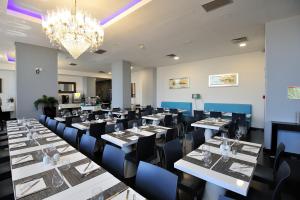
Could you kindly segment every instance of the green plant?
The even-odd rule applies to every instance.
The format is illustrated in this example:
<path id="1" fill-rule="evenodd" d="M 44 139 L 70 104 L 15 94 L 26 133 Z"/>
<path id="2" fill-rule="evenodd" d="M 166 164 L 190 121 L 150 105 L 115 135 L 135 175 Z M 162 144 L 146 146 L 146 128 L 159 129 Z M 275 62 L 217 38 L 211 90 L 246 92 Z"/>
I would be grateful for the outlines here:
<path id="1" fill-rule="evenodd" d="M 45 95 L 43 95 L 42 98 L 37 99 L 34 103 L 35 108 L 38 110 L 38 107 L 41 103 L 44 107 L 48 107 L 52 108 L 56 106 L 57 104 L 58 106 L 58 100 L 54 97 L 49 97 Z"/>

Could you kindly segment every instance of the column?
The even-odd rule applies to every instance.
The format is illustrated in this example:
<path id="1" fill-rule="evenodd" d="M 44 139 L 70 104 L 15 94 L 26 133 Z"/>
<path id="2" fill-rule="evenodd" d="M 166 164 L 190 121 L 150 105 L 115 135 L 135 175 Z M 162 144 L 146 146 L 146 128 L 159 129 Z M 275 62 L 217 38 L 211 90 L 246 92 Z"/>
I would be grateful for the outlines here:
<path id="1" fill-rule="evenodd" d="M 16 83 L 17 87 L 16 110 L 16 117 L 19 118 L 26 117 L 24 118 L 34 117 L 38 117 L 39 112 L 35 108 L 33 102 L 38 99 L 42 97 L 42 95 L 52 96 L 57 98 L 58 94 L 57 69 L 58 61 L 57 50 L 44 47 L 37 46 L 15 42 L 16 52 Z"/>
<path id="2" fill-rule="evenodd" d="M 130 70 L 131 65 L 129 62 L 125 61 L 118 61 L 112 64 L 112 107 L 128 108 L 131 107 L 131 68 Z"/>
<path id="3" fill-rule="evenodd" d="M 86 97 L 95 97 L 96 95 L 96 78 L 88 77 L 87 78 L 87 93 Z"/>

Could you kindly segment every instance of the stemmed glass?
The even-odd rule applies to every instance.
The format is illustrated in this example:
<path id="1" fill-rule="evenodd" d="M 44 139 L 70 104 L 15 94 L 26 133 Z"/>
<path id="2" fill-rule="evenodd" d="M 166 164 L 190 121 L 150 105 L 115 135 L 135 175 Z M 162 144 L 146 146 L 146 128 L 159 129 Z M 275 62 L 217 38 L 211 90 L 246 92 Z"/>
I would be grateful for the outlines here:
<path id="1" fill-rule="evenodd" d="M 52 185 L 53 187 L 58 188 L 63 185 L 64 181 L 63 183 L 63 179 L 59 176 L 60 175 L 54 172 L 52 178 Z"/>
<path id="2" fill-rule="evenodd" d="M 142 119 L 142 125 L 145 126 L 147 125 L 147 123 L 146 119 Z"/>
<path id="3" fill-rule="evenodd" d="M 202 151 L 204 156 L 203 161 L 204 161 L 204 165 L 207 167 L 211 164 L 212 160 L 211 155 L 211 153 L 209 149 L 209 146 L 205 145 L 202 146 Z"/>
<path id="4" fill-rule="evenodd" d="M 115 132 L 119 133 L 120 129 L 119 124 L 117 122 L 114 127 L 115 131 Z"/>

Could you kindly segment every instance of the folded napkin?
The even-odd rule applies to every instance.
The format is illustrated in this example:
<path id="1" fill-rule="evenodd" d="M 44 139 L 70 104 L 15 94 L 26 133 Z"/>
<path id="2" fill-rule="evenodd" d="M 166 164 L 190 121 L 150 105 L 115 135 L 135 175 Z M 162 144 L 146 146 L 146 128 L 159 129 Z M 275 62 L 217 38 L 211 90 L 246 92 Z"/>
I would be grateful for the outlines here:
<path id="1" fill-rule="evenodd" d="M 154 134 L 153 132 L 146 131 L 142 131 L 137 134 L 145 136 L 150 136 Z"/>
<path id="2" fill-rule="evenodd" d="M 15 134 L 27 133 L 29 131 L 25 130 L 21 130 L 23 131 L 15 131 L 7 133 L 10 135 Z"/>
<path id="3" fill-rule="evenodd" d="M 39 178 L 41 179 L 35 179 L 31 181 L 21 184 L 17 184 L 15 187 L 16 200 L 17 199 L 18 199 L 26 196 L 37 192 L 43 190 L 47 188 L 47 187 L 43 179 L 44 178 Z"/>
<path id="4" fill-rule="evenodd" d="M 259 152 L 259 148 L 251 146 L 245 145 L 241 148 L 241 150 L 250 152 L 258 154 L 257 153 Z"/>
<path id="5" fill-rule="evenodd" d="M 144 129 L 149 128 L 149 126 L 140 126 L 140 128 Z"/>
<path id="6" fill-rule="evenodd" d="M 46 138 L 46 141 L 53 141 L 60 140 L 62 138 L 55 136 L 57 137 L 52 137 Z"/>
<path id="7" fill-rule="evenodd" d="M 90 163 L 86 163 L 75 167 L 76 170 L 82 175 L 89 173 L 96 170 L 100 168 L 101 167 L 96 164 L 97 163 L 92 162 Z"/>
<path id="8" fill-rule="evenodd" d="M 48 129 L 44 127 L 42 128 L 37 128 L 33 130 L 35 131 L 44 131 L 48 130 Z"/>
<path id="9" fill-rule="evenodd" d="M 189 152 L 191 153 L 187 154 L 187 156 L 195 159 L 200 160 L 202 161 L 204 158 L 204 154 L 202 153 L 197 152 L 193 151 L 195 152 Z"/>
<path id="10" fill-rule="evenodd" d="M 9 135 L 8 138 L 10 139 L 14 138 L 21 137 L 24 135 L 22 134 L 16 134 L 12 135 Z"/>
<path id="11" fill-rule="evenodd" d="M 121 135 L 125 133 L 126 132 L 120 131 L 118 132 L 113 132 L 113 134 L 117 135 Z"/>
<path id="12" fill-rule="evenodd" d="M 12 128 L 7 128 L 7 131 L 19 131 L 19 128 L 14 128 L 16 127 Z"/>
<path id="13" fill-rule="evenodd" d="M 57 148 L 57 151 L 60 153 L 68 152 L 73 150 L 75 149 L 71 146 L 66 146 L 68 147 L 63 147 Z"/>
<path id="14" fill-rule="evenodd" d="M 128 137 L 127 139 L 131 140 L 135 141 L 133 140 L 138 140 L 139 137 L 137 136 L 130 136 L 132 137 Z"/>
<path id="15" fill-rule="evenodd" d="M 26 144 L 27 143 L 23 142 L 22 143 L 10 144 L 10 148 L 16 148 L 26 146 Z"/>
<path id="16" fill-rule="evenodd" d="M 156 132 L 161 133 L 166 132 L 166 130 L 162 129 L 155 129 Z"/>
<path id="17" fill-rule="evenodd" d="M 12 158 L 12 165 L 18 164 L 26 162 L 31 161 L 33 160 L 33 156 L 29 154 L 28 155 L 20 156 L 22 157 Z"/>
<path id="18" fill-rule="evenodd" d="M 243 174 L 249 177 L 251 176 L 253 169 L 253 167 L 243 164 L 239 163 L 234 163 L 230 166 L 229 170 Z"/>
<path id="19" fill-rule="evenodd" d="M 220 140 L 210 139 L 206 142 L 211 143 L 217 145 L 221 145 L 222 143 L 222 141 Z"/>

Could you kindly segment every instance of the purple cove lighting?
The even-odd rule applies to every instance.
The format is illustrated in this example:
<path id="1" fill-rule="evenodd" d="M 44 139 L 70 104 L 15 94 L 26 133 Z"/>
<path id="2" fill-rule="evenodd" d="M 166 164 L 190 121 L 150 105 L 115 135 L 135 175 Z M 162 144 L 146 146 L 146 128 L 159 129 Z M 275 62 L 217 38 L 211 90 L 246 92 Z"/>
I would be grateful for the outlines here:
<path id="1" fill-rule="evenodd" d="M 120 9 L 114 13 L 110 16 L 101 20 L 100 25 L 103 25 L 107 23 L 116 17 L 120 15 L 128 10 L 134 6 L 142 1 L 143 0 L 133 0 L 124 7 Z"/>
<path id="2" fill-rule="evenodd" d="M 35 18 L 40 20 L 42 19 L 42 15 L 39 13 L 31 11 L 27 9 L 22 8 L 15 4 L 14 0 L 7 0 L 7 10 L 8 10 L 22 14 Z"/>
<path id="3" fill-rule="evenodd" d="M 6 52 L 6 57 L 8 62 L 16 62 L 16 58 L 9 56 L 8 52 L 7 54 Z"/>
<path id="4" fill-rule="evenodd" d="M 32 17 L 37 19 L 42 20 L 42 14 L 37 12 L 31 11 L 27 9 L 21 7 L 15 4 L 14 0 L 7 0 L 7 10 L 22 14 L 27 16 Z M 120 9 L 111 15 L 112 16 L 107 17 L 100 21 L 100 25 L 103 25 L 107 23 L 115 18 L 128 10 L 137 4 L 143 1 L 144 0 L 132 0 L 131 2 L 126 5 L 126 6 Z"/>

